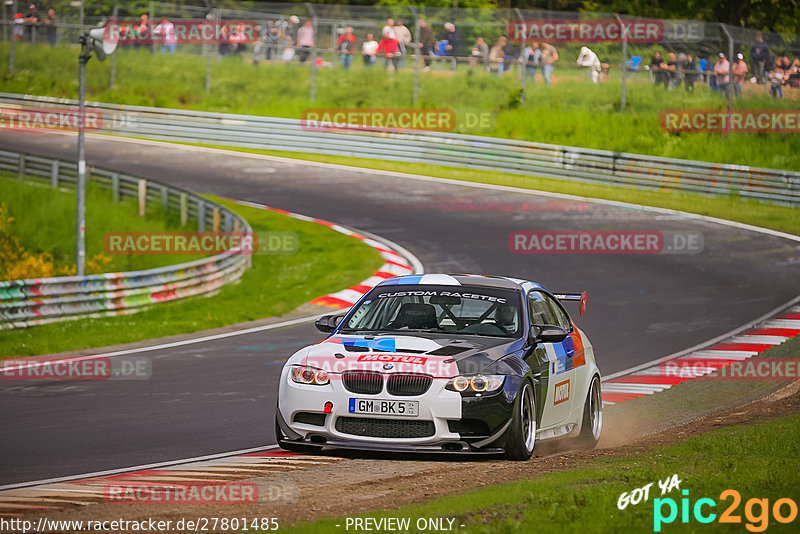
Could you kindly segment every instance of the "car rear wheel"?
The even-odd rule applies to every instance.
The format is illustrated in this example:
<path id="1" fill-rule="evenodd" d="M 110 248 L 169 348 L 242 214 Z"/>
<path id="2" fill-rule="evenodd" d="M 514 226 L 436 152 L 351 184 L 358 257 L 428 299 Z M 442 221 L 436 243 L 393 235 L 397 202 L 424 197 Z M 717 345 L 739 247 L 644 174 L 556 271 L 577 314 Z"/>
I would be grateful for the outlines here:
<path id="1" fill-rule="evenodd" d="M 522 461 L 530 459 L 534 449 L 537 428 L 535 399 L 531 383 L 526 380 L 523 384 L 518 395 L 517 402 L 505 446 L 505 454 L 508 459 Z"/>
<path id="2" fill-rule="evenodd" d="M 583 413 L 583 420 L 581 430 L 578 439 L 580 445 L 586 448 L 594 448 L 599 440 L 602 430 L 602 407 L 601 386 L 599 376 L 594 376 L 586 400 Z"/>

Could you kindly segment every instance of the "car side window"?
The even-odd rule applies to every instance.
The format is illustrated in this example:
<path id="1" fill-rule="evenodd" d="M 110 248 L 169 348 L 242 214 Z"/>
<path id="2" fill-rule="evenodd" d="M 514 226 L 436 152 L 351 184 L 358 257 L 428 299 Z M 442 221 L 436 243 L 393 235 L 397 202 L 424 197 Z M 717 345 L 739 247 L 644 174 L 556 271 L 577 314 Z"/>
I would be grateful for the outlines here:
<path id="1" fill-rule="evenodd" d="M 529 315 L 531 323 L 537 325 L 561 326 L 552 309 L 546 299 L 545 295 L 536 291 L 532 291 L 528 296 Z"/>
<path id="2" fill-rule="evenodd" d="M 556 300 L 546 295 L 545 297 L 557 321 L 556 324 L 568 332 L 572 332 L 573 330 L 572 324 L 568 316 L 561 307 Z"/>

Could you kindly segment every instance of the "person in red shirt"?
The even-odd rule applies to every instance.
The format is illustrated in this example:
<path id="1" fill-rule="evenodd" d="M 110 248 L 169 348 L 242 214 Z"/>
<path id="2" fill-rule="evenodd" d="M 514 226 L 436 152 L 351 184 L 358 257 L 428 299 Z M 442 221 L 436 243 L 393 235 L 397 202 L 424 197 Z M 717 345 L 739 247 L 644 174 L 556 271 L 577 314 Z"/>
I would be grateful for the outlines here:
<path id="1" fill-rule="evenodd" d="M 395 71 L 398 67 L 400 56 L 399 44 L 393 31 L 389 30 L 388 32 L 385 32 L 379 44 L 376 54 L 383 52 L 385 56 L 386 66 L 387 70 L 391 67 Z"/>

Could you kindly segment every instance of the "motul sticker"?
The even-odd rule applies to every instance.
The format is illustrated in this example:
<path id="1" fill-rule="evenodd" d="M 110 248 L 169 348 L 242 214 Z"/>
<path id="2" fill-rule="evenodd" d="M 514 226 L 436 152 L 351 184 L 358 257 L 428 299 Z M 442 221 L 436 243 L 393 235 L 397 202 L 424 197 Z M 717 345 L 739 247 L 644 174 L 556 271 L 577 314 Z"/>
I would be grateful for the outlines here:
<path id="1" fill-rule="evenodd" d="M 570 379 L 556 384 L 554 390 L 554 395 L 553 404 L 556 405 L 565 402 L 569 400 L 570 392 Z"/>
<path id="2" fill-rule="evenodd" d="M 415 365 L 424 365 L 428 358 L 416 356 L 389 354 L 369 354 L 367 355 L 362 355 L 358 357 L 358 362 L 378 362 L 399 363 L 403 363 Z"/>

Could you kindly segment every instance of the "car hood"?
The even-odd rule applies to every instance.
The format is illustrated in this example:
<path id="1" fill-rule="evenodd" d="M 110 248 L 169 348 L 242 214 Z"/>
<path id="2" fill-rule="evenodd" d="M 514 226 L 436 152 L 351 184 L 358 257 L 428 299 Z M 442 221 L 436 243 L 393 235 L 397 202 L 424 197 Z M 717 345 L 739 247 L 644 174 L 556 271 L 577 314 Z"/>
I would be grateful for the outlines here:
<path id="1" fill-rule="evenodd" d="M 500 370 L 499 362 L 508 354 L 516 350 L 516 345 L 521 345 L 521 340 L 475 336 L 451 336 L 443 337 L 441 333 L 413 333 L 415 334 L 367 336 L 336 334 L 299 352 L 289 363 L 298 363 L 328 370 L 332 373 L 340 373 L 346 370 L 366 370 L 387 373 L 412 373 L 427 374 L 441 378 L 450 378 L 460 375 L 470 375 L 484 372 L 488 369 Z"/>

